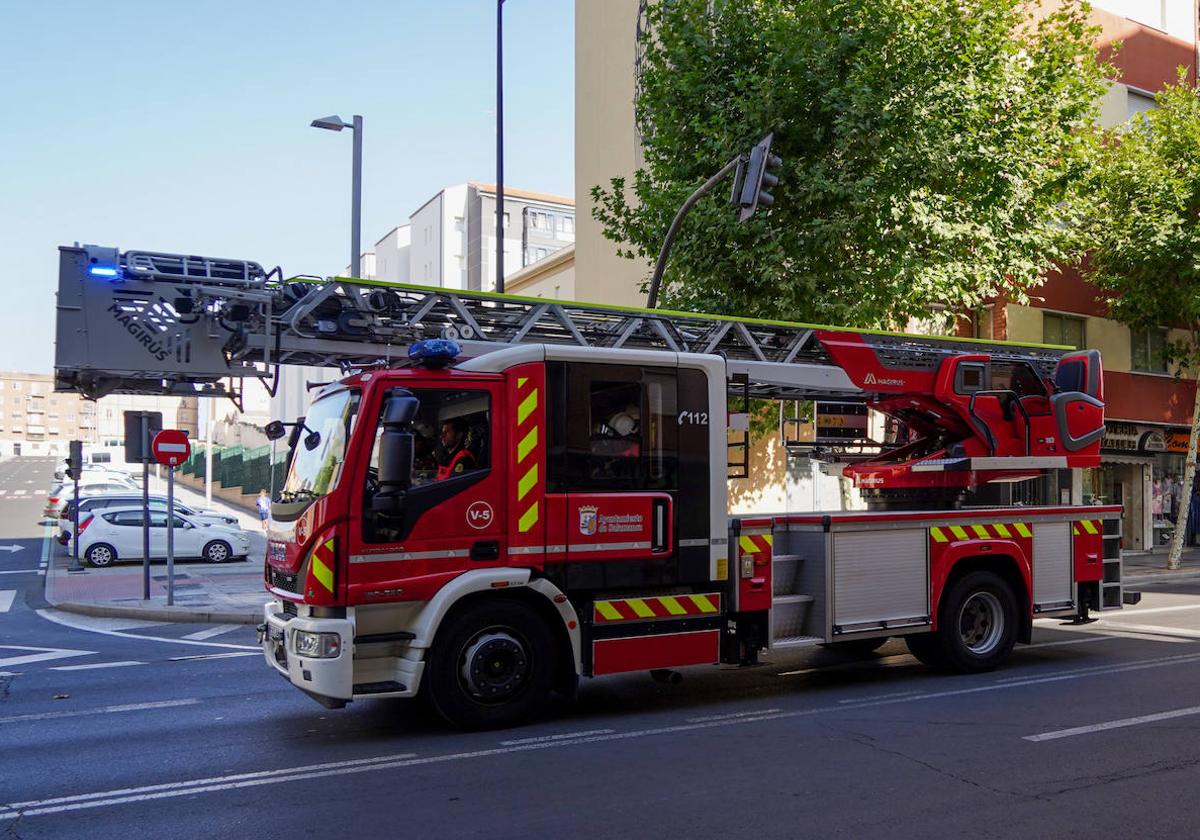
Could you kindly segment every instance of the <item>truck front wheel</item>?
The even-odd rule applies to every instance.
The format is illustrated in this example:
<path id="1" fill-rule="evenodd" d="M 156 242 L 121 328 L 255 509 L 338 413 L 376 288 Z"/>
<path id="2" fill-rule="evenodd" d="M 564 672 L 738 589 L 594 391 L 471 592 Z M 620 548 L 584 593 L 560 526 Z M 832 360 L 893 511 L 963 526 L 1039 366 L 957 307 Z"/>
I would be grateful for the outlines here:
<path id="1" fill-rule="evenodd" d="M 554 682 L 555 650 L 550 630 L 542 619 L 522 604 L 510 601 L 476 603 L 452 615 L 439 631 L 431 651 L 425 675 L 425 692 L 434 709 L 452 725 L 468 729 L 483 729 L 510 726 L 532 717 L 544 707 Z"/>
<path id="2" fill-rule="evenodd" d="M 1017 600 L 1010 586 L 998 575 L 989 571 L 975 571 L 957 580 L 944 595 L 939 616 L 938 646 L 941 658 L 950 669 L 964 673 L 976 673 L 994 669 L 1008 657 L 1016 641 L 1018 618 Z"/>

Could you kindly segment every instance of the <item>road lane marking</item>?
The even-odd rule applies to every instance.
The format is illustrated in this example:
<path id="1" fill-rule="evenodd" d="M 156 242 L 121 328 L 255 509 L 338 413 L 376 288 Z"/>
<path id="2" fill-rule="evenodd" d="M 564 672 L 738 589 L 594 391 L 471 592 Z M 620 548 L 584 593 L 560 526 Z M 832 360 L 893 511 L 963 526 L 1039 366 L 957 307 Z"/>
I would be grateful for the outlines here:
<path id="1" fill-rule="evenodd" d="M 1200 631 L 1189 630 L 1185 628 L 1155 625 L 1146 625 L 1121 622 L 1105 625 L 1115 630 L 1122 630 L 1144 634 L 1169 636 L 1179 639 L 1200 639 Z"/>
<path id="2" fill-rule="evenodd" d="M 1200 706 L 1186 708 L 1146 715 L 1122 719 L 1026 736 L 1022 739 L 1033 742 L 1042 742 L 1080 735 L 1145 724 L 1200 714 Z"/>
<path id="3" fill-rule="evenodd" d="M 182 637 L 184 639 L 199 641 L 239 629 L 245 626 L 241 624 L 222 624 L 199 631 Z"/>
<path id="4" fill-rule="evenodd" d="M 262 656 L 262 649 L 248 651 L 238 651 L 223 653 L 204 654 L 175 657 L 170 657 L 168 661 L 180 661 L 203 660 L 232 658 L 250 656 Z"/>
<path id="5" fill-rule="evenodd" d="M 190 795 L 194 793 L 248 787 L 285 782 L 300 778 L 313 778 L 374 769 L 379 766 L 389 767 L 415 757 L 415 752 L 264 771 L 258 771 L 172 783 L 167 783 L 88 794 L 61 797 L 0 805 L 0 819 L 34 815 L 153 799 Z M 11 814 L 9 809 L 21 809 Z M 66 807 L 47 807 L 61 804 Z"/>
<path id="6" fill-rule="evenodd" d="M 1179 605 L 1145 608 L 1126 608 L 1121 610 L 1119 614 L 1105 617 L 1106 620 L 1113 620 L 1125 615 L 1130 615 L 1137 616 L 1146 614 L 1185 611 L 1200 610 L 1200 604 L 1191 604 L 1187 605 Z"/>
<path id="7" fill-rule="evenodd" d="M 112 636 L 120 638 L 145 640 L 157 642 L 226 649 L 254 651 L 261 653 L 262 649 L 258 646 L 243 645 L 163 637 L 101 629 L 72 623 L 72 619 L 54 610 L 43 609 L 36 611 L 39 616 L 54 623 L 99 634 Z"/>
<path id="8" fill-rule="evenodd" d="M 29 569 L 4 570 L 0 570 L 0 574 L 35 574 L 39 572 L 39 568 L 31 568 Z"/>
<path id="9" fill-rule="evenodd" d="M 613 732 L 555 740 L 545 739 L 499 747 L 419 758 L 415 757 L 388 756 L 281 770 L 273 770 L 107 791 L 0 805 L 0 820 L 95 808 L 287 782 L 446 763 L 546 749 L 554 749 L 604 742 L 633 740 L 759 722 L 807 717 L 956 696 L 999 691 L 1023 686 L 1200 662 L 1200 654 L 1186 654 L 1051 674 L 999 685 L 991 684 L 887 699 L 869 700 L 853 705 L 835 705 L 788 711 L 770 712 L 621 732 Z M 93 712 L 81 711 L 72 714 L 89 714 Z"/>
<path id="10" fill-rule="evenodd" d="M 772 709 L 722 714 L 695 717 L 685 719 L 690 723 L 696 723 L 712 721 L 726 720 L 754 715 L 768 714 L 781 711 L 776 708 Z"/>
<path id="11" fill-rule="evenodd" d="M 17 591 L 15 590 L 0 590 L 0 613 L 6 613 L 12 608 Z"/>
<path id="12" fill-rule="evenodd" d="M 201 703 L 200 698 L 189 698 L 177 700 L 159 701 L 103 707 L 91 707 L 84 709 L 28 714 L 5 717 L 0 717 L 0 724 L 34 721 L 126 712 L 194 705 Z"/>
<path id="13" fill-rule="evenodd" d="M 558 734 L 502 741 L 501 745 L 508 746 L 557 741 L 567 739 L 574 739 L 588 736 L 613 733 L 616 730 L 608 729 L 598 729 L 572 733 L 562 733 Z"/>
<path id="14" fill-rule="evenodd" d="M 13 490 L 12 495 L 17 496 L 21 496 L 26 495 L 27 491 L 23 489 Z"/>
<path id="15" fill-rule="evenodd" d="M 906 691 L 877 695 L 873 695 L 868 699 L 879 700 L 890 698 L 903 697 L 910 697 L 914 695 L 924 694 L 923 690 Z M 845 704 L 861 702 L 861 698 L 852 698 L 838 701 L 840 704 Z M 914 696 L 912 699 L 916 699 Z"/>
<path id="16" fill-rule="evenodd" d="M 94 655 L 95 651 L 49 648 L 26 646 L 0 645 L 0 652 L 7 651 L 26 651 L 31 652 L 0 658 L 0 668 L 5 668 L 17 665 L 21 665 L 72 657 Z"/>
<path id="17" fill-rule="evenodd" d="M 62 671 L 73 671 L 90 670 L 131 666 L 144 665 L 148 663 L 138 661 L 117 661 L 110 662 L 86 664 L 63 666 L 52 666 L 47 670 Z"/>

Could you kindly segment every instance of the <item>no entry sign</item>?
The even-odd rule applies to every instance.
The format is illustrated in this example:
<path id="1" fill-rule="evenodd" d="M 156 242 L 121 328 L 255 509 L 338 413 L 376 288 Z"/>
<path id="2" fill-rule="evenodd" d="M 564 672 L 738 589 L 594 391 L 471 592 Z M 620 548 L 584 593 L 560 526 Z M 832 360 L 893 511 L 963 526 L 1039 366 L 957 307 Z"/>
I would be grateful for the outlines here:
<path id="1" fill-rule="evenodd" d="M 190 444 L 185 433 L 179 430 L 162 430 L 154 438 L 152 444 L 152 451 L 155 459 L 161 464 L 173 467 L 178 465 L 187 459 L 190 454 Z"/>

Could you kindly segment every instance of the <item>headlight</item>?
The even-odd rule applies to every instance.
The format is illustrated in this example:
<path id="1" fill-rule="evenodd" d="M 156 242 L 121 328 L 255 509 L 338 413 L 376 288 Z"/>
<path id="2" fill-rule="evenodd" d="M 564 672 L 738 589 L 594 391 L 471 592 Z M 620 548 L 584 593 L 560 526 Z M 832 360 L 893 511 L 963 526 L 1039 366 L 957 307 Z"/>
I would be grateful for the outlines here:
<path id="1" fill-rule="evenodd" d="M 341 648 L 339 634 L 302 631 L 297 630 L 294 637 L 295 650 L 297 655 L 313 658 L 335 658 L 339 656 Z"/>

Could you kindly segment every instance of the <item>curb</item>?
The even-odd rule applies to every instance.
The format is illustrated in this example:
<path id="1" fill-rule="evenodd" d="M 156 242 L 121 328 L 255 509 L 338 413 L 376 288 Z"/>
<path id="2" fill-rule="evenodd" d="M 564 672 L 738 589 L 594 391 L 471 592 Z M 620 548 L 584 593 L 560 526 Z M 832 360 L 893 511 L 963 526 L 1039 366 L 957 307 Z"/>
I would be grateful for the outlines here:
<path id="1" fill-rule="evenodd" d="M 121 607 L 100 604 L 67 602 L 51 603 L 52 608 L 68 612 L 97 617 L 123 618 L 182 623 L 246 624 L 257 624 L 261 622 L 261 612 L 243 612 L 203 611 L 180 607 L 164 607 L 152 608 Z"/>
<path id="2" fill-rule="evenodd" d="M 1124 570 L 1122 583 L 1127 585 L 1136 583 L 1140 581 L 1151 582 L 1160 582 L 1169 580 L 1186 581 L 1192 581 L 1200 579 L 1200 570 L 1194 569 L 1169 571 L 1165 569 L 1131 573 L 1128 569 Z"/>

